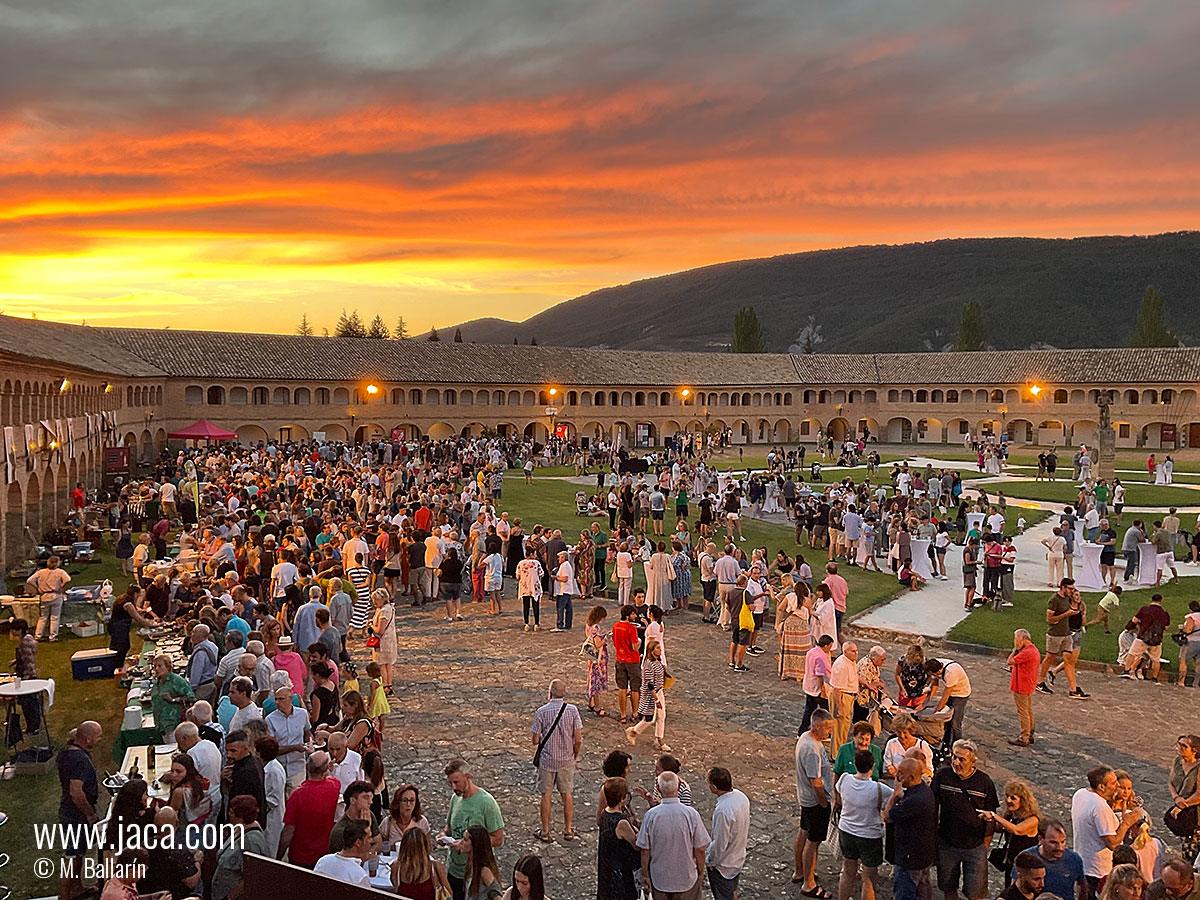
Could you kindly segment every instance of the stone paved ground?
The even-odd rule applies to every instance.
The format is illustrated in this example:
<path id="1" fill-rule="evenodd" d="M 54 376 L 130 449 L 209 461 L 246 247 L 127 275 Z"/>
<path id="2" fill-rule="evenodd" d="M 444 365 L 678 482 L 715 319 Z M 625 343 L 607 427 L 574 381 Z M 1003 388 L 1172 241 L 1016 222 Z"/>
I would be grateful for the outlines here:
<path id="1" fill-rule="evenodd" d="M 505 845 L 498 855 L 506 884 L 517 856 L 529 851 L 541 854 L 546 864 L 548 893 L 556 900 L 591 898 L 595 891 L 596 805 L 602 759 L 611 749 L 627 746 L 616 719 L 594 719 L 584 709 L 585 664 L 578 654 L 588 603 L 577 609 L 575 632 L 525 634 L 511 599 L 503 616 L 489 619 L 480 604 L 467 604 L 468 621 L 452 627 L 436 612 L 401 609 L 401 658 L 396 677 L 397 699 L 385 733 L 385 753 L 391 786 L 410 780 L 421 788 L 423 805 L 435 830 L 443 825 L 450 792 L 440 772 L 448 758 L 459 754 L 471 763 L 478 784 L 495 794 L 506 819 Z M 752 802 L 754 824 L 741 894 L 746 899 L 800 896 L 790 881 L 792 840 L 796 821 L 793 749 L 803 701 L 800 686 L 777 679 L 773 650 L 751 663 L 752 672 L 737 677 L 724 666 L 728 643 L 716 627 L 699 625 L 697 613 L 668 615 L 666 644 L 671 670 L 679 680 L 669 693 L 667 740 L 681 760 L 707 826 L 714 805 L 703 775 L 711 764 L 726 765 Z M 1097 761 L 1128 769 L 1157 824 L 1169 800 L 1164 777 L 1179 732 L 1200 730 L 1193 692 L 1171 685 L 1154 685 L 1087 673 L 1082 676 L 1094 699 L 1073 702 L 1061 694 L 1035 697 L 1039 739 L 1036 750 L 1018 750 L 1005 743 L 1016 732 L 1006 670 L 996 658 L 962 657 L 975 689 L 967 715 L 966 734 L 981 743 L 984 767 L 1000 782 L 1015 774 L 1032 780 L 1044 812 L 1069 820 L 1070 794 L 1085 783 L 1084 772 Z M 528 725 L 552 677 L 563 677 L 586 718 L 584 748 L 576 780 L 577 842 L 543 845 L 535 838 L 539 817 Z M 648 734 L 634 751 L 632 782 L 651 788 L 654 750 Z M 818 868 L 824 885 L 836 891 L 836 864 L 825 845 Z M 561 835 L 561 813 L 556 801 L 552 833 Z M 1155 831 L 1172 847 L 1178 841 L 1160 826 Z M 889 661 L 894 663 L 897 647 L 888 646 Z M 615 691 L 608 696 L 610 712 L 616 704 Z M 607 601 L 610 624 L 616 605 Z M 994 878 L 994 896 L 1002 885 Z"/>

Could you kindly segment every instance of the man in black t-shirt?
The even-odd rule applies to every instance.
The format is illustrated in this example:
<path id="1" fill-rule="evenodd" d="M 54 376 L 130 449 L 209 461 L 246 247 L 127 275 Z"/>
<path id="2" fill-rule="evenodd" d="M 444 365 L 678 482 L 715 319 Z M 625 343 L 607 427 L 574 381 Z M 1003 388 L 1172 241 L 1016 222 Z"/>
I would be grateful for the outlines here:
<path id="1" fill-rule="evenodd" d="M 102 737 L 102 726 L 94 721 L 85 721 L 76 728 L 74 734 L 58 754 L 57 767 L 62 791 L 59 810 L 59 821 L 66 826 L 92 824 L 98 821 L 98 780 L 90 752 Z M 63 856 L 69 858 L 81 857 L 90 850 L 86 845 L 86 836 L 64 830 Z M 77 895 L 81 888 L 82 865 L 75 858 L 70 877 L 60 879 L 60 896 L 69 898 Z"/>
<path id="2" fill-rule="evenodd" d="M 1044 890 L 1046 870 L 1045 863 L 1036 852 L 1029 850 L 1018 854 L 1015 859 L 1015 877 L 1011 884 L 1000 894 L 998 900 L 1033 900 Z"/>
<path id="3" fill-rule="evenodd" d="M 1140 608 L 1132 620 L 1137 626 L 1136 636 L 1123 662 L 1125 669 L 1121 677 L 1130 679 L 1144 655 L 1148 654 L 1151 659 L 1151 678 L 1157 681 L 1161 664 L 1162 641 L 1171 621 L 1170 615 L 1162 605 L 1162 595 L 1156 593 L 1151 596 L 1151 603 Z"/>
<path id="4" fill-rule="evenodd" d="M 946 900 L 957 900 L 961 877 L 962 892 L 970 900 L 983 900 L 987 895 L 987 854 L 994 827 L 981 815 L 980 811 L 993 812 L 1000 805 L 993 780 L 977 768 L 977 747 L 971 740 L 957 740 L 952 747 L 951 766 L 940 768 L 934 775 L 931 785 L 937 806 L 938 820 L 937 858 L 938 886 Z"/>

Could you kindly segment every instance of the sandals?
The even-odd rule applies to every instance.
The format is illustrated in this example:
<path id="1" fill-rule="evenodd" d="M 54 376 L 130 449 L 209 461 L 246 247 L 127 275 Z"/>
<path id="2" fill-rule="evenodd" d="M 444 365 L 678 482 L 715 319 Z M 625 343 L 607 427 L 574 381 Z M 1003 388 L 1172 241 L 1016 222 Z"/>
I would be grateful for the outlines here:
<path id="1" fill-rule="evenodd" d="M 579 835 L 574 830 L 570 831 L 563 831 L 563 839 L 569 842 L 577 840 Z"/>
<path id="2" fill-rule="evenodd" d="M 619 720 L 621 724 L 627 724 L 629 720 L 627 715 L 622 714 Z"/>
<path id="3" fill-rule="evenodd" d="M 829 892 L 825 890 L 818 884 L 809 890 L 802 890 L 801 895 L 805 897 L 814 898 L 817 900 L 832 900 L 832 896 Z"/>
<path id="4" fill-rule="evenodd" d="M 553 838 L 549 833 L 540 831 L 534 834 L 538 840 L 544 843 L 553 843 Z"/>

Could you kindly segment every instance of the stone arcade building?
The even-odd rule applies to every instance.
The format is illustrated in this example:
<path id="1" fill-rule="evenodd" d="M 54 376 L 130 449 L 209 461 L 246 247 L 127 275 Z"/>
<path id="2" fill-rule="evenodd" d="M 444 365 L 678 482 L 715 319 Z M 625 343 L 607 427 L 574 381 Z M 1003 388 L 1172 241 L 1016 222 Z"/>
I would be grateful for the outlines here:
<path id="1" fill-rule="evenodd" d="M 6 451 L 0 560 L 9 561 L 25 547 L 24 528 L 38 534 L 64 516 L 74 483 L 96 484 L 105 447 L 123 445 L 143 459 L 165 446 L 167 433 L 204 417 L 237 433 L 243 442 L 305 440 L 321 432 L 329 440 L 369 440 L 401 430 L 406 440 L 482 433 L 527 434 L 541 441 L 555 425 L 583 443 L 603 437 L 652 446 L 677 431 L 732 430 L 734 444 L 815 442 L 819 431 L 837 439 L 866 431 L 883 443 L 959 443 L 970 433 L 1006 435 L 1019 446 L 1094 442 L 1100 396 L 1108 395 L 1117 448 L 1173 449 L 1200 445 L 1200 348 L 817 355 L 685 353 L 505 346 L 74 326 L 0 316 L 0 428 Z"/>

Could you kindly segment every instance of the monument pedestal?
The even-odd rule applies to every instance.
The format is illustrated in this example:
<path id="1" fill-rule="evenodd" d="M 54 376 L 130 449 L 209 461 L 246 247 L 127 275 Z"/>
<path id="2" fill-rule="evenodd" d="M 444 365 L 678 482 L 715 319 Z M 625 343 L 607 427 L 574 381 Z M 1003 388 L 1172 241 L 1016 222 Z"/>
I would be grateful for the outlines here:
<path id="1" fill-rule="evenodd" d="M 1097 430 L 1098 446 L 1098 457 L 1093 468 L 1093 474 L 1095 479 L 1105 478 L 1111 481 L 1115 474 L 1115 430 L 1109 425 L 1103 425 Z"/>

